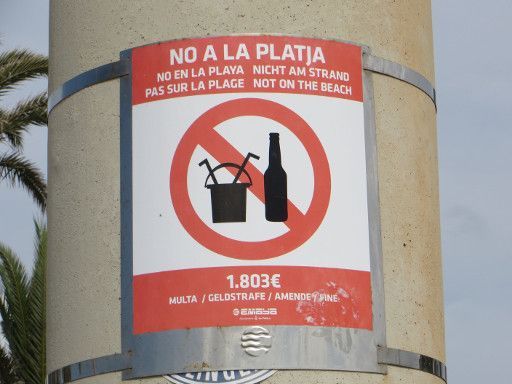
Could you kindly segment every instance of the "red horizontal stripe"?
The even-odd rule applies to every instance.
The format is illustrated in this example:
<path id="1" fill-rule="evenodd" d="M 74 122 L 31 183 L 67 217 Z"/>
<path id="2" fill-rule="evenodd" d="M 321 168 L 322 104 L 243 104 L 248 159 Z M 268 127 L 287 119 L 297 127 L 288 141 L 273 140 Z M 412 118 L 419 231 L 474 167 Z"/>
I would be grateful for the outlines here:
<path id="1" fill-rule="evenodd" d="M 263 325 L 297 325 L 372 329 L 371 286 L 370 272 L 327 268 L 276 266 L 253 266 L 249 267 L 227 267 L 181 270 L 154 273 L 134 276 L 133 284 L 134 294 L 134 333 L 138 334 L 176 329 L 228 326 Z M 234 275 L 234 284 L 240 284 L 240 274 L 257 274 L 280 275 L 280 288 L 230 288 L 228 275 Z M 237 293 L 260 294 L 255 300 L 237 301 L 213 301 Z M 290 294 L 303 294 L 301 300 L 276 300 L 276 294 L 283 296 Z M 198 302 L 191 302 L 193 296 Z M 308 293 L 310 298 L 306 299 Z"/>
<path id="2" fill-rule="evenodd" d="M 167 42 L 136 48 L 132 51 L 132 82 L 133 86 L 132 99 L 133 105 L 169 98 L 206 94 L 225 93 L 258 92 L 306 94 L 341 98 L 359 101 L 363 101 L 361 50 L 358 46 L 327 40 L 280 36 L 229 36 L 223 37 L 196 39 L 187 39 Z M 303 60 L 293 59 L 276 60 L 275 57 L 282 55 L 285 44 L 316 47 L 321 47 L 326 63 L 319 62 L 308 64 Z M 170 64 L 170 49 L 185 49 L 193 46 L 198 54 L 194 63 Z M 224 60 L 224 46 L 226 45 L 230 56 L 235 55 L 240 43 L 246 44 L 250 57 Z M 225 80 L 232 81 L 240 78 L 243 82 L 243 88 L 208 87 L 210 80 L 218 80 L 221 85 Z M 350 74 L 348 81 L 319 76 L 317 70 L 340 71 Z M 282 73 L 261 74 L 253 72 L 253 67 L 258 65 L 283 66 Z M 257 44 L 272 44 L 274 49 L 274 59 L 269 54 L 263 56 L 258 60 L 255 54 Z M 217 55 L 217 60 L 203 61 L 205 49 L 209 45 L 213 46 Z M 243 74 L 217 72 L 228 66 L 242 65 Z M 276 80 L 273 86 L 263 88 L 254 84 L 255 79 Z M 157 74 L 167 71 L 172 72 L 172 79 L 157 82 Z M 338 86 L 346 86 L 351 88 L 350 94 L 341 94 L 333 88 Z M 318 89 L 301 86 L 300 81 L 317 82 Z M 305 68 L 306 74 L 294 74 L 291 70 L 299 67 Z M 293 83 L 293 87 L 280 87 L 280 80 L 288 84 Z M 205 89 L 198 89 L 200 80 L 206 85 Z M 198 76 L 201 68 L 205 70 L 205 76 Z M 209 75 L 209 68 L 216 68 L 216 72 Z M 154 94 L 146 95 L 147 89 L 154 90 Z M 172 94 L 167 93 L 167 86 L 174 90 Z M 157 87 L 163 87 L 164 92 L 160 95 Z M 178 70 L 176 77 L 174 70 Z"/>

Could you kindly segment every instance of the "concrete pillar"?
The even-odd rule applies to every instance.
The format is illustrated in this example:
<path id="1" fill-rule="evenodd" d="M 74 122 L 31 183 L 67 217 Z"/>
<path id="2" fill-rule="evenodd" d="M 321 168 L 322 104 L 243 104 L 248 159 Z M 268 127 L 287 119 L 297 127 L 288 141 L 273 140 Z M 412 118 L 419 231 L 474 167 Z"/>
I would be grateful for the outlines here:
<path id="1" fill-rule="evenodd" d="M 51 112 L 49 126 L 49 194 L 48 211 L 49 233 L 47 338 L 49 372 L 71 363 L 121 351 L 120 328 L 119 107 L 119 80 L 113 80 L 84 90 L 65 100 Z M 310 37 L 330 37 L 368 45 L 374 54 L 410 67 L 434 83 L 433 50 L 430 0 L 418 0 L 413 3 L 390 0 L 337 0 L 323 1 L 267 0 L 200 0 L 188 1 L 152 0 L 131 2 L 118 0 L 80 0 L 71 2 L 54 0 L 51 4 L 50 39 L 50 93 L 65 81 L 82 72 L 105 63 L 117 61 L 121 50 L 145 44 L 178 38 L 251 32 L 282 33 Z M 444 328 L 440 241 L 435 109 L 433 103 L 423 92 L 399 80 L 374 74 L 374 83 L 382 225 L 387 346 L 421 353 L 444 361 Z M 267 383 L 441 383 L 440 379 L 423 372 L 390 366 L 388 375 L 343 372 L 283 371 L 268 379 Z M 121 379 L 119 372 L 78 381 L 82 383 L 118 383 Z M 166 383 L 161 377 L 140 381 L 146 383 Z"/>

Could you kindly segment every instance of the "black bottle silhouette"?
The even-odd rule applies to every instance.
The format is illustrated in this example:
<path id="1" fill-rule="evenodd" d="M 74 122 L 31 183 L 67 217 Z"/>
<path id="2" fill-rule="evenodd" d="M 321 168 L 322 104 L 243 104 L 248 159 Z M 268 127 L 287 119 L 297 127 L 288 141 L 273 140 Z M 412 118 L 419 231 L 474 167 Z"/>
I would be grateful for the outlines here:
<path id="1" fill-rule="evenodd" d="M 265 216 L 267 221 L 276 222 L 282 222 L 286 221 L 288 217 L 287 200 L 287 175 L 281 164 L 281 156 L 279 140 L 279 133 L 270 133 L 269 158 L 269 164 L 267 169 L 264 174 L 265 204 Z"/>

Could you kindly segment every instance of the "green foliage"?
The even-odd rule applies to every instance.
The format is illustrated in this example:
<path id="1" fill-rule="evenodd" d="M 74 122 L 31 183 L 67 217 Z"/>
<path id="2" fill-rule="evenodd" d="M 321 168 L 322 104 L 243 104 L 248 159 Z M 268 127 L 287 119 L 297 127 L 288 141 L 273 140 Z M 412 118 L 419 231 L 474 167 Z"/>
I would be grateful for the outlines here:
<path id="1" fill-rule="evenodd" d="M 10 110 L 0 108 L 0 144 L 8 144 L 11 148 L 8 153 L 0 153 L 0 181 L 6 180 L 13 185 L 21 185 L 29 192 L 42 210 L 46 208 L 46 184 L 42 173 L 34 164 L 23 157 L 21 152 L 23 148 L 23 135 L 31 125 L 47 125 L 47 96 L 45 92 L 34 97 L 21 101 Z M 24 81 L 47 75 L 48 70 L 48 60 L 45 56 L 36 54 L 26 50 L 15 49 L 10 51 L 0 53 L 0 98 Z"/>
<path id="2" fill-rule="evenodd" d="M 0 384 L 8 384 L 15 383 L 19 381 L 15 373 L 14 363 L 7 351 L 2 347 L 0 345 Z"/>
<path id="3" fill-rule="evenodd" d="M 44 179 L 39 170 L 35 165 L 16 152 L 5 154 L 0 154 L 0 180 L 7 180 L 13 185 L 19 183 L 28 190 L 38 204 L 42 209 L 46 209 L 46 185 Z"/>
<path id="4" fill-rule="evenodd" d="M 0 314 L 2 318 L 2 330 L 10 349 L 10 356 L 4 350 L 0 355 L 0 375 L 5 375 L 6 379 L 0 377 L 2 383 L 12 383 L 16 381 L 7 381 L 19 379 L 26 384 L 41 384 L 45 382 L 46 361 L 45 356 L 45 313 L 46 309 L 45 288 L 46 251 L 47 237 L 46 224 L 35 222 L 36 235 L 35 244 L 35 260 L 31 276 L 28 275 L 23 265 L 13 251 L 5 245 L 0 242 L 0 280 L 2 291 L 0 297 Z M 10 358 L 11 364 L 2 365 L 2 357 L 6 361 Z"/>
<path id="5" fill-rule="evenodd" d="M 47 111 L 47 102 L 48 102 L 46 93 L 42 93 L 32 98 L 30 98 L 19 103 L 11 110 L 6 110 L 0 109 L 0 135 L 14 148 L 22 149 L 23 144 L 23 135 L 27 130 L 30 125 L 47 125 L 48 120 Z"/>
<path id="6" fill-rule="evenodd" d="M 1 97 L 10 90 L 14 89 L 20 82 L 38 77 L 47 75 L 48 71 L 48 61 L 45 56 L 33 53 L 27 50 L 16 49 L 0 53 L 0 97 Z"/>

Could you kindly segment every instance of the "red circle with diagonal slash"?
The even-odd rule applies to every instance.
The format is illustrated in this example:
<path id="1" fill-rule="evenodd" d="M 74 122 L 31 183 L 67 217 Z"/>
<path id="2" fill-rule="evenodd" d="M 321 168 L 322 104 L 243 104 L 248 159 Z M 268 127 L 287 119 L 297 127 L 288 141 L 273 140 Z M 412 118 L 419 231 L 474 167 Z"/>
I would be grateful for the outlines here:
<path id="1" fill-rule="evenodd" d="M 182 138 L 178 145 L 172 161 L 170 176 L 170 188 L 172 203 L 178 218 L 185 229 L 195 240 L 213 252 L 232 258 L 249 260 L 266 259 L 283 255 L 299 247 L 311 237 L 321 224 L 328 208 L 331 189 L 331 180 L 328 160 L 322 145 L 312 129 L 301 117 L 290 109 L 278 103 L 268 100 L 256 98 L 241 98 L 222 103 L 208 110 L 193 122 Z M 240 241 L 219 234 L 205 224 L 193 208 L 187 189 L 187 174 L 192 155 L 199 144 L 220 162 L 242 163 L 244 157 L 219 134 L 213 129 L 219 124 L 227 120 L 243 116 L 257 116 L 274 120 L 290 130 L 303 144 L 311 160 L 314 176 L 314 188 L 313 195 L 308 211 L 304 214 L 288 199 L 288 220 L 283 223 L 289 227 L 289 231 L 277 237 L 261 241 Z M 248 190 L 264 203 L 263 174 L 248 162 L 246 169 L 253 179 L 253 186 Z M 226 168 L 235 174 L 237 170 Z"/>

